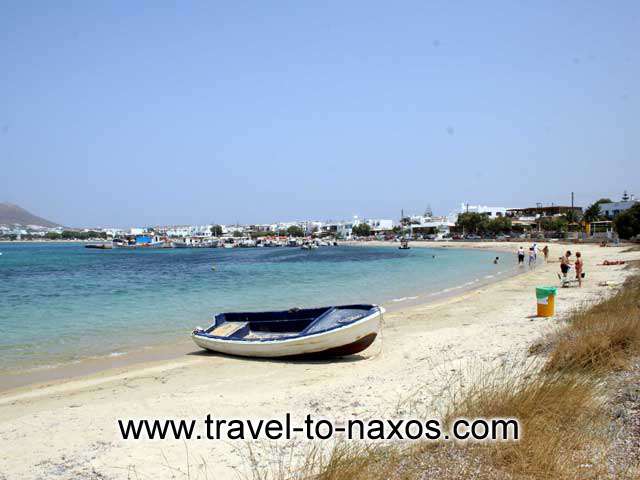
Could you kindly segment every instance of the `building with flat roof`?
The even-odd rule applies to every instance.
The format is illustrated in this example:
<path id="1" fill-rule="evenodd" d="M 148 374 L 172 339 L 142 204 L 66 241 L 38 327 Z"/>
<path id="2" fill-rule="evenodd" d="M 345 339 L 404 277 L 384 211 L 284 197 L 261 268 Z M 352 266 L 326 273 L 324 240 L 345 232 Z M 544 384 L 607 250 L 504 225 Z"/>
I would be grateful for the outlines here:
<path id="1" fill-rule="evenodd" d="M 606 203 L 601 203 L 600 207 L 602 214 L 608 218 L 614 218 L 620 213 L 634 206 L 639 202 L 635 200 Z"/>
<path id="2" fill-rule="evenodd" d="M 600 203 L 600 209 L 603 215 L 609 219 L 615 218 L 619 214 L 628 209 L 632 207 L 639 202 L 635 199 L 633 194 L 629 195 L 625 190 L 622 196 L 621 201 L 616 202 Z"/>
<path id="3" fill-rule="evenodd" d="M 507 207 L 494 207 L 483 205 L 472 205 L 462 202 L 459 213 L 477 213 L 486 215 L 491 218 L 501 217 L 506 215 L 507 211 Z"/>
<path id="4" fill-rule="evenodd" d="M 518 208 L 509 208 L 506 212 L 506 216 L 519 218 L 522 217 L 531 217 L 535 218 L 542 217 L 549 217 L 563 215 L 573 211 L 578 214 L 582 213 L 582 207 L 560 206 L 562 205 L 552 205 L 550 206 L 541 206 Z"/>

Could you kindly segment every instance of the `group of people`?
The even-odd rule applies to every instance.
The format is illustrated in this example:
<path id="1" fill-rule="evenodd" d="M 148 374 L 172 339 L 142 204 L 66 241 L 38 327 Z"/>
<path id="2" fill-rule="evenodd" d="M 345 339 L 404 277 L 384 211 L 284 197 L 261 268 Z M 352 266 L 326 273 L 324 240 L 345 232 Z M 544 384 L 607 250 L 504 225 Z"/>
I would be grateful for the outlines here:
<path id="1" fill-rule="evenodd" d="M 568 274 L 573 264 L 574 269 L 577 282 L 579 287 L 583 286 L 582 285 L 582 280 L 584 276 L 583 269 L 584 266 L 581 254 L 580 252 L 576 252 L 575 257 L 577 258 L 573 262 L 571 258 L 573 252 L 567 250 L 563 256 L 559 257 L 561 273 L 562 273 L 563 281 L 567 281 Z"/>
<path id="2" fill-rule="evenodd" d="M 537 262 L 538 255 L 540 250 L 536 242 L 529 248 L 528 255 L 528 265 L 530 268 L 534 268 Z M 524 247 L 520 246 L 518 250 L 518 265 L 524 265 L 525 259 L 526 254 L 525 253 Z M 541 251 L 544 257 L 545 262 L 548 262 L 549 249 L 546 244 Z"/>
<path id="3" fill-rule="evenodd" d="M 567 277 L 570 270 L 573 266 L 578 284 L 581 288 L 584 275 L 583 270 L 583 260 L 580 252 L 576 252 L 575 257 L 575 261 L 572 260 L 572 252 L 567 250 L 563 256 L 559 258 L 561 271 L 562 275 L 561 280 L 564 282 L 569 282 Z M 537 262 L 539 250 L 539 246 L 535 243 L 528 249 L 528 265 L 530 268 L 534 268 Z M 526 252 L 523 246 L 520 246 L 517 253 L 519 265 L 524 265 L 525 262 Z M 545 245 L 541 251 L 544 257 L 545 264 L 548 261 L 549 251 L 548 245 Z M 498 264 L 498 258 L 493 262 Z"/>

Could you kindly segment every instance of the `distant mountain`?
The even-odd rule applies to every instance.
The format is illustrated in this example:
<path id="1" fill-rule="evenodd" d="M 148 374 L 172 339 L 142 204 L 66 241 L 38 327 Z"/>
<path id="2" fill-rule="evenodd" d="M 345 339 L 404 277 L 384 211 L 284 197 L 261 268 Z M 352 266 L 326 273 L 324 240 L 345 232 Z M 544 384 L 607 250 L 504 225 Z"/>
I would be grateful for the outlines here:
<path id="1" fill-rule="evenodd" d="M 0 225 L 21 225 L 25 226 L 30 225 L 36 225 L 44 227 L 49 227 L 51 228 L 60 226 L 60 225 L 37 216 L 18 206 L 7 202 L 0 203 Z"/>

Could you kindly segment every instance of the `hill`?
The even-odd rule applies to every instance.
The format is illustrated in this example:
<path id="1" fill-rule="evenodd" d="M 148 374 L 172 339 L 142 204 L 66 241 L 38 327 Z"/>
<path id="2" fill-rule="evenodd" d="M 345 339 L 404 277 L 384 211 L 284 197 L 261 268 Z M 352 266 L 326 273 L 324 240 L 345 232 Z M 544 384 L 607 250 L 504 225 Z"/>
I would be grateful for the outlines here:
<path id="1" fill-rule="evenodd" d="M 16 224 L 25 226 L 30 225 L 36 225 L 44 227 L 49 227 L 51 228 L 59 226 L 59 224 L 37 216 L 18 206 L 7 202 L 0 203 L 0 225 L 12 225 Z"/>

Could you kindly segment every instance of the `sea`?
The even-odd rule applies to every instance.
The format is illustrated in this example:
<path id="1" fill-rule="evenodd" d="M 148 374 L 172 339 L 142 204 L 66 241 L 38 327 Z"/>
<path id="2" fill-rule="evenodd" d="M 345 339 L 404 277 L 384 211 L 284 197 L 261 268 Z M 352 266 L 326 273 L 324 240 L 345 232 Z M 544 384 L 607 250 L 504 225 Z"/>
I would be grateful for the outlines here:
<path id="1" fill-rule="evenodd" d="M 208 326 L 214 313 L 230 311 L 254 311 L 358 303 L 377 303 L 392 307 L 466 288 L 515 271 L 515 257 L 488 251 L 465 249 L 418 248 L 403 250 L 394 247 L 332 246 L 311 250 L 289 247 L 280 248 L 99 250 L 87 249 L 80 243 L 3 243 L 0 249 L 0 373 L 49 368 L 96 357 L 121 355 L 148 346 L 166 344 L 187 338 L 195 326 Z M 502 257 L 497 265 L 492 262 L 496 256 Z"/>

